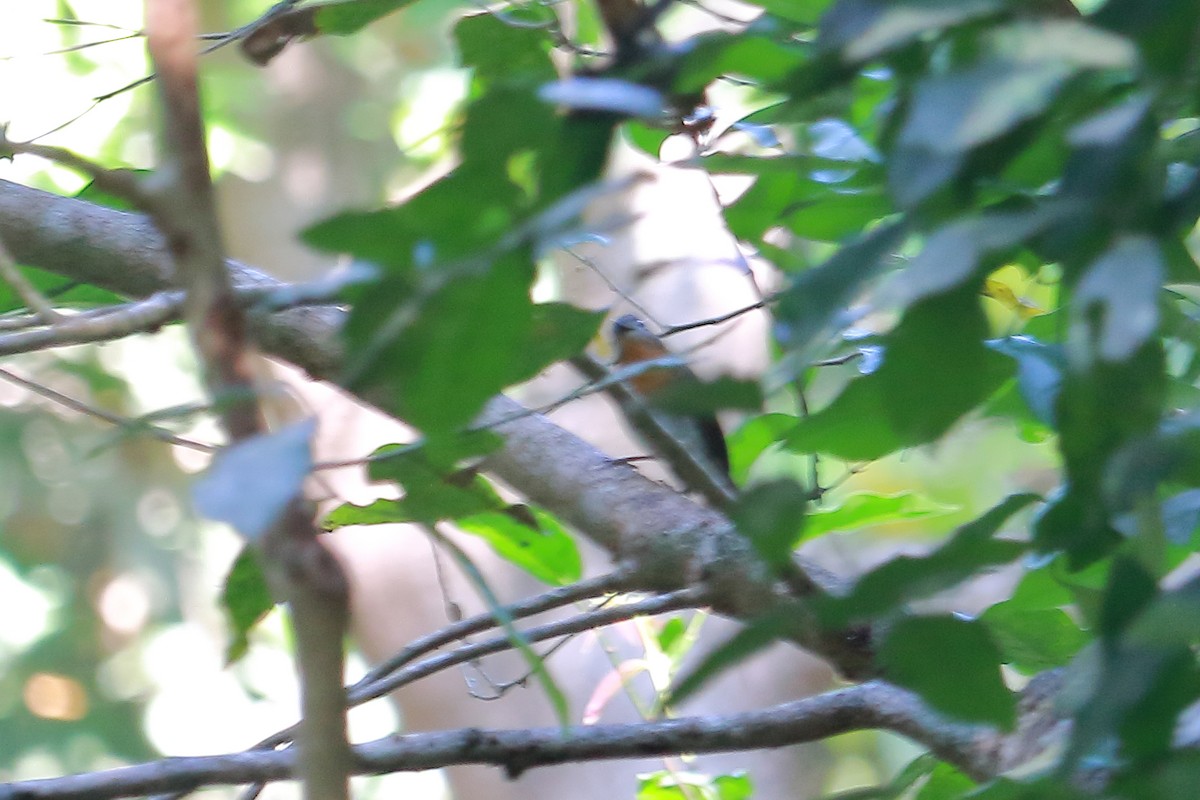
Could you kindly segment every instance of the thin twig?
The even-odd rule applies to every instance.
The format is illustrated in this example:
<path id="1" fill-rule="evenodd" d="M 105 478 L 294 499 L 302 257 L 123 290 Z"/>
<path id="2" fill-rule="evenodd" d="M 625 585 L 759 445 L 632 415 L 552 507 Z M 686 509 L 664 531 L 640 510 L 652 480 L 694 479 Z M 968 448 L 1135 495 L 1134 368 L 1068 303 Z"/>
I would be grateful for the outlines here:
<path id="1" fill-rule="evenodd" d="M 756 310 L 762 309 L 775 300 L 777 296 L 770 296 L 748 305 L 722 315 L 677 325 L 669 326 L 663 329 L 660 336 L 665 338 L 683 332 L 709 326 L 719 325 Z"/>
<path id="2" fill-rule="evenodd" d="M 62 318 L 51 304 L 20 270 L 15 260 L 9 252 L 2 239 L 0 239 L 0 279 L 7 283 L 33 314 L 45 324 L 53 324 Z"/>
<path id="3" fill-rule="evenodd" d="M 528 642 L 533 643 L 594 629 L 639 616 L 646 616 L 698 607 L 706 604 L 706 591 L 698 588 L 688 588 L 623 605 L 610 607 L 577 615 L 563 620 L 532 627 L 521 632 L 521 636 Z M 364 678 L 346 691 L 347 705 L 354 706 L 376 699 L 416 681 L 458 665 L 513 648 L 516 644 L 507 636 L 498 636 L 420 660 L 390 672 L 385 676 L 369 681 Z M 261 741 L 255 748 L 272 748 L 291 742 L 297 727 L 292 726 Z"/>
<path id="4" fill-rule="evenodd" d="M 211 453 L 217 450 L 216 446 L 180 437 L 154 425 L 143 424 L 65 395 L 51 388 L 20 376 L 6 369 L 0 368 L 0 378 L 64 407 L 124 429 L 135 429 L 163 442 L 202 452 Z"/>

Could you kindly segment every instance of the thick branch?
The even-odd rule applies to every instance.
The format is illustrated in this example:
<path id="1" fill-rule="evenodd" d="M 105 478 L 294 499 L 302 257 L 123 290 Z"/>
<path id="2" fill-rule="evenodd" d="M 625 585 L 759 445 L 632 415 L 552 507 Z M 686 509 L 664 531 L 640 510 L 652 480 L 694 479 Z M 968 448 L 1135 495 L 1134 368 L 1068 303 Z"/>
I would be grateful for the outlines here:
<path id="1" fill-rule="evenodd" d="M 748 620 L 783 602 L 795 603 L 724 517 L 608 458 L 586 442 L 501 396 L 490 401 L 479 421 L 484 424 L 502 422 L 496 429 L 506 437 L 506 447 L 488 462 L 487 468 L 514 488 L 561 517 L 636 571 L 630 587 L 670 591 L 705 581 L 717 612 Z M 0 181 L 0 233 L 19 262 L 35 265 L 130 296 L 143 296 L 169 285 L 168 260 L 160 237 L 142 218 Z M 263 349 L 291 361 L 318 378 L 333 379 L 338 373 L 337 331 L 344 315 L 335 308 L 290 310 L 266 319 L 257 330 Z M 809 619 L 798 602 L 792 639 L 828 659 L 849 677 L 862 677 L 871 671 L 870 643 L 860 631 L 825 633 Z M 235 262 L 226 263 L 236 283 L 273 283 L 272 279 Z"/>
<path id="2" fill-rule="evenodd" d="M 483 764 L 501 767 L 512 777 L 530 768 L 579 761 L 678 754 L 741 751 L 794 745 L 862 729 L 888 729 L 919 741 L 976 778 L 993 774 L 997 766 L 988 743 L 994 737 L 987 728 L 952 723 L 928 711 L 916 696 L 888 684 L 872 682 L 759 711 L 720 716 L 692 717 L 624 725 L 508 730 L 466 729 L 388 737 L 354 747 L 357 775 L 433 769 L 454 765 Z M 293 778 L 297 760 L 294 750 L 257 751 L 210 757 L 178 758 L 86 775 L 11 783 L 0 788 L 0 800 L 97 800 L 186 790 L 204 786 L 277 781 Z"/>

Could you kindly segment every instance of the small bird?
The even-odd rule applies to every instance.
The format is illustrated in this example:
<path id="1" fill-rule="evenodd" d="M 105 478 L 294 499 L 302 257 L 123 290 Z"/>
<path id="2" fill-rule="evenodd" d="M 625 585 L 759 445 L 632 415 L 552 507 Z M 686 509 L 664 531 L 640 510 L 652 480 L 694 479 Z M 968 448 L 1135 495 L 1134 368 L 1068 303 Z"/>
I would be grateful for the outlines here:
<path id="1" fill-rule="evenodd" d="M 668 452 L 657 452 L 681 481 L 690 488 L 700 492 L 722 505 L 732 497 L 733 487 L 729 474 L 730 466 L 724 435 L 714 414 L 682 415 L 655 408 L 650 412 L 662 429 L 678 442 L 721 490 L 719 500 L 690 478 L 696 465 L 683 463 Z M 653 334 L 640 319 L 633 315 L 623 315 L 612 324 L 612 332 L 616 350 L 616 364 L 627 366 L 672 355 L 659 337 Z M 687 366 L 680 364 L 650 368 L 626 380 L 625 384 L 650 403 L 666 389 L 699 384 L 699 379 Z M 628 421 L 649 445 L 661 444 L 662 437 L 647 431 L 638 422 L 638 414 L 625 409 Z M 659 446 L 652 449 L 664 451 L 668 448 Z"/>

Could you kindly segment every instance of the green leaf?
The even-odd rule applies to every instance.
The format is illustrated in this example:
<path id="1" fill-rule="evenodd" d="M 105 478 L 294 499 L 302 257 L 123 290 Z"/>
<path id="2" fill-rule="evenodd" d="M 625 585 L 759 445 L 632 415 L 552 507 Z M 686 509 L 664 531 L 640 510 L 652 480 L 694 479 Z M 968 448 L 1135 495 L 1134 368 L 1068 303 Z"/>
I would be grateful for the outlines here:
<path id="1" fill-rule="evenodd" d="M 976 217 L 960 218 L 935 230 L 927 239 L 922 249 L 903 270 L 893 278 L 887 295 L 880 305 L 895 305 L 904 308 L 923 298 L 953 289 L 969 281 L 975 280 L 994 267 L 991 257 L 1006 252 L 1054 221 L 1054 215 L 1044 210 L 1024 212 L 991 212 Z"/>
<path id="2" fill-rule="evenodd" d="M 484 274 L 465 274 L 445 283 L 414 307 L 411 322 L 401 329 L 368 317 L 372 308 L 357 305 L 353 316 L 361 318 L 361 327 L 373 326 L 374 331 L 346 331 L 352 347 L 363 333 L 372 337 L 356 348 L 359 356 L 347 366 L 353 390 L 366 392 L 378 404 L 433 437 L 453 433 L 471 421 L 489 398 L 507 386 L 518 369 L 515 365 L 524 358 L 534 316 L 527 291 L 533 273 L 527 254 L 512 253 L 489 264 Z"/>
<path id="3" fill-rule="evenodd" d="M 825 48 L 840 50 L 845 61 L 860 62 L 875 58 L 914 39 L 1002 11 L 1005 3 L 998 0 L 841 0 L 821 19 L 819 45 Z"/>
<path id="4" fill-rule="evenodd" d="M 907 602 L 946 590 L 974 576 L 984 569 L 1009 563 L 1026 551 L 1028 545 L 1021 541 L 997 539 L 995 535 L 1012 515 L 1040 499 L 1036 494 L 1017 494 L 1009 497 L 974 521 L 962 526 L 938 549 L 924 557 L 898 556 L 862 576 L 846 596 L 825 598 L 820 606 L 821 617 L 827 627 L 843 627 L 848 623 L 894 613 Z"/>
<path id="5" fill-rule="evenodd" d="M 730 473 L 736 485 L 743 485 L 751 467 L 765 449 L 781 440 L 782 436 L 794 426 L 797 418 L 791 415 L 776 413 L 770 413 L 753 417 L 727 437 L 727 444 L 730 461 Z"/>
<path id="6" fill-rule="evenodd" d="M 727 174 L 760 175 L 780 173 L 798 173 L 811 177 L 814 172 L 832 171 L 839 173 L 845 170 L 869 174 L 881 171 L 879 165 L 869 161 L 853 161 L 813 155 L 750 155 L 717 152 L 709 154 L 689 162 L 713 174 Z M 877 180 L 879 176 L 872 176 Z"/>
<path id="7" fill-rule="evenodd" d="M 329 2 L 315 3 L 301 10 L 315 12 L 312 20 L 320 33 L 332 35 L 347 35 L 355 33 L 375 21 L 414 2 L 416 0 L 330 0 Z"/>
<path id="8" fill-rule="evenodd" d="M 595 336 L 606 315 L 604 311 L 588 311 L 563 303 L 541 303 L 532 306 L 529 332 L 525 344 L 514 355 L 511 371 L 504 381 L 509 384 L 519 383 L 534 377 L 544 369 L 552 364 L 580 353 Z"/>
<path id="9" fill-rule="evenodd" d="M 1175 77 L 1179 65 L 1195 48 L 1194 32 L 1200 23 L 1200 6 L 1188 0 L 1109 0 L 1093 16 L 1094 23 L 1131 38 L 1137 42 L 1142 59 L 1156 72 Z"/>
<path id="10" fill-rule="evenodd" d="M 1114 454 L 1124 445 L 1153 432 L 1162 411 L 1166 388 L 1161 344 L 1153 340 L 1123 363 L 1095 361 L 1087 371 L 1070 370 L 1065 374 L 1055 411 L 1061 449 L 1069 481 L 1035 522 L 1034 537 L 1038 548 L 1045 551 L 1063 550 L 1067 552 L 1075 570 L 1107 555 L 1122 539 L 1113 526 L 1109 511 L 1114 499 L 1104 490 Z M 1139 471 L 1126 469 L 1126 474 L 1137 477 Z"/>
<path id="11" fill-rule="evenodd" d="M 453 33 L 463 66 L 472 68 L 477 79 L 526 82 L 536 84 L 555 80 L 558 76 L 550 57 L 552 41 L 545 27 L 509 25 L 491 13 L 479 13 L 464 17 L 455 25 Z M 520 117 L 509 117 L 513 121 L 518 121 Z"/>
<path id="12" fill-rule="evenodd" d="M 912 800 L 958 800 L 967 796 L 978 785 L 971 778 L 949 764 L 940 761 L 930 771 L 929 778 L 912 797 Z"/>
<path id="13" fill-rule="evenodd" d="M 876 371 L 852 382 L 829 406 L 800 421 L 787 440 L 788 448 L 800 452 L 823 452 L 851 461 L 872 460 L 899 449 L 932 441 L 947 431 L 954 422 L 993 393 L 1012 372 L 1009 362 L 983 345 L 987 325 L 972 286 L 968 285 L 949 293 L 922 300 L 909 309 L 897 328 L 885 337 L 883 365 Z M 938 358 L 930 360 L 930 352 L 937 352 Z"/>
<path id="14" fill-rule="evenodd" d="M 778 570 L 790 565 L 792 551 L 803 527 L 809 496 L 803 487 L 791 480 L 780 479 L 756 484 L 743 491 L 727 512 L 740 534 L 749 540 L 760 557 L 772 568 Z"/>
<path id="15" fill-rule="evenodd" d="M 716 676 L 742 662 L 768 646 L 792 629 L 795 623 L 795 609 L 780 606 L 750 621 L 730 639 L 707 654 L 701 663 L 674 684 L 663 706 L 676 706 L 695 693 Z"/>
<path id="16" fill-rule="evenodd" d="M 642 120 L 629 120 L 624 123 L 621 129 L 626 140 L 635 147 L 653 158 L 657 159 L 663 143 L 673 134 L 665 128 L 655 127 Z"/>
<path id="17" fill-rule="evenodd" d="M 815 24 L 832 4 L 832 0 L 760 0 L 756 4 L 772 15 L 796 22 L 808 25 Z"/>
<path id="18" fill-rule="evenodd" d="M 125 298 L 105 289 L 66 278 L 57 274 L 33 267 L 20 266 L 19 271 L 34 287 L 56 307 L 85 309 L 125 302 Z M 0 313 L 28 310 L 24 299 L 5 282 L 0 282 Z"/>
<path id="19" fill-rule="evenodd" d="M 573 538 L 553 517 L 542 511 L 524 506 L 511 506 L 501 511 L 493 511 L 458 519 L 455 524 L 463 531 L 484 539 L 499 556 L 525 570 L 538 579 L 551 585 L 564 585 L 578 580 L 582 572 L 581 559 Z"/>
<path id="20" fill-rule="evenodd" d="M 826 192 L 810 201 L 802 202 L 789 209 L 780 221 L 796 235 L 816 241 L 837 242 L 851 235 L 860 233 L 871 223 L 893 212 L 892 203 L 883 191 L 869 191 L 854 193 L 838 193 Z"/>
<path id="21" fill-rule="evenodd" d="M 987 627 L 1001 654 L 1001 661 L 1029 675 L 1066 665 L 1091 638 L 1074 621 L 1069 614 L 1058 608 L 1031 609 L 1007 601 L 991 606 L 979 619 Z"/>
<path id="22" fill-rule="evenodd" d="M 651 401 L 654 406 L 676 414 L 697 415 L 728 409 L 756 411 L 762 408 L 763 400 L 761 388 L 757 381 L 737 379 L 729 376 L 723 376 L 711 381 L 699 381 L 683 386 L 677 384 L 668 386 L 655 394 Z"/>
<path id="23" fill-rule="evenodd" d="M 955 511 L 958 507 L 939 504 L 922 495 L 910 492 L 901 492 L 887 495 L 868 492 L 858 492 L 844 497 L 837 506 L 812 509 L 808 515 L 803 533 L 804 539 L 812 539 L 831 532 L 857 530 L 877 525 L 945 515 Z"/>
<path id="24" fill-rule="evenodd" d="M 253 549 L 247 546 L 242 549 L 226 576 L 219 602 L 228 615 L 232 629 L 225 656 L 226 665 L 236 662 L 244 656 L 249 646 L 248 634 L 275 606 Z"/>
<path id="25" fill-rule="evenodd" d="M 693 800 L 698 797 L 715 800 L 749 800 L 753 793 L 752 783 L 747 775 L 741 772 L 729 775 L 710 776 L 690 771 L 665 770 L 640 776 L 636 800 Z"/>
<path id="26" fill-rule="evenodd" d="M 951 617 L 906 617 L 896 622 L 886 634 L 878 652 L 878 660 L 886 679 L 917 692 L 933 708 L 960 720 L 994 725 L 1006 730 L 1012 728 L 1016 719 L 1015 698 L 1005 686 L 1001 676 L 999 652 L 983 624 Z"/>
<path id="27" fill-rule="evenodd" d="M 899 138 L 902 147 L 920 148 L 939 155 L 948 155 L 971 149 L 1000 136 L 1019 124 L 1045 111 L 1071 71 L 1066 65 L 1050 63 L 1019 66 L 994 60 L 951 75 L 929 78 L 918 86 L 913 104 Z"/>
<path id="28" fill-rule="evenodd" d="M 882 272 L 886 258 L 899 249 L 905 237 L 905 228 L 898 223 L 879 227 L 862 238 L 839 249 L 835 255 L 822 265 L 798 275 L 780 295 L 777 307 L 775 332 L 780 344 L 788 350 L 788 357 L 781 365 L 784 372 L 780 377 L 782 381 L 806 368 L 816 345 L 824 346 L 839 325 L 844 310 L 869 282 Z"/>
<path id="29" fill-rule="evenodd" d="M 699 36 L 693 40 L 679 61 L 673 84 L 674 91 L 685 95 L 701 91 L 720 76 L 729 75 L 766 84 L 773 83 L 787 75 L 804 61 L 804 49 L 779 40 L 774 37 L 719 32 Z"/>
<path id="30" fill-rule="evenodd" d="M 1136 58 L 1131 47 L 1121 39 L 1078 22 L 1062 20 L 1040 20 L 1036 23 L 1017 23 L 991 31 L 995 53 L 974 66 L 944 75 L 928 77 L 918 83 L 911 107 L 898 140 L 900 146 L 922 148 L 938 154 L 951 154 L 968 150 L 994 139 L 1047 110 L 1064 81 L 1078 70 L 1089 68 L 1129 68 Z"/>
<path id="31" fill-rule="evenodd" d="M 1068 356 L 1072 363 L 1085 364 L 1093 358 L 1114 362 L 1127 360 L 1149 340 L 1159 326 L 1159 303 L 1166 267 L 1157 241 L 1147 236 L 1124 236 L 1117 239 L 1109 249 L 1089 266 L 1076 286 L 1068 337 Z"/>

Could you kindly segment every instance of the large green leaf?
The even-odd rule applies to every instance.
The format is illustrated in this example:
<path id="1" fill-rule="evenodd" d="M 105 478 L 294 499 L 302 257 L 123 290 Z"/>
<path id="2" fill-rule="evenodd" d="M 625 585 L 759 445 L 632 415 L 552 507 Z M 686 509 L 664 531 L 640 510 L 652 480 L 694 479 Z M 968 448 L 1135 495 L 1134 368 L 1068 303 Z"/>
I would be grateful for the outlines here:
<path id="1" fill-rule="evenodd" d="M 845 597 L 825 598 L 821 605 L 821 615 L 829 627 L 842 627 L 848 623 L 896 613 L 905 602 L 934 594 L 957 585 L 982 570 L 1011 562 L 1027 550 L 1028 544 L 1017 540 L 995 538 L 995 534 L 1012 515 L 1039 499 L 1036 495 L 1021 494 L 1011 496 L 977 519 L 959 528 L 949 540 L 925 557 L 899 556 L 863 575 Z"/>
<path id="2" fill-rule="evenodd" d="M 839 0 L 821 21 L 819 44 L 826 48 L 839 50 L 845 59 L 856 62 L 869 60 L 913 40 L 1003 10 L 1003 0 L 900 0 L 894 3 L 887 0 Z"/>
<path id="3" fill-rule="evenodd" d="M 999 651 L 981 623 L 950 617 L 906 617 L 895 623 L 888 631 L 877 655 L 885 676 L 893 682 L 917 692 L 932 707 L 948 715 L 964 721 L 992 724 L 1002 728 L 1012 728 L 1016 717 L 1015 699 L 1005 686 L 1001 675 Z"/>
<path id="4" fill-rule="evenodd" d="M 844 497 L 836 506 L 813 509 L 809 512 L 804 530 L 804 539 L 810 539 L 830 532 L 857 530 L 876 525 L 907 521 L 952 513 L 957 508 L 939 504 L 922 495 L 910 492 L 901 492 L 887 495 L 870 492 L 859 492 Z"/>
<path id="5" fill-rule="evenodd" d="M 788 354 L 780 366 L 784 372 L 777 377 L 782 383 L 806 369 L 818 346 L 824 347 L 834 330 L 847 324 L 842 318 L 845 309 L 871 280 L 877 277 L 885 266 L 887 257 L 900 247 L 905 237 L 905 228 L 897 223 L 879 227 L 862 238 L 843 247 L 823 265 L 797 275 L 780 295 L 776 313 L 775 335 Z"/>
<path id="6" fill-rule="evenodd" d="M 885 338 L 883 365 L 876 371 L 853 381 L 828 407 L 800 421 L 787 440 L 788 447 L 799 452 L 825 452 L 847 460 L 873 460 L 896 450 L 930 442 L 943 434 L 957 420 L 988 397 L 1012 372 L 1011 363 L 985 346 L 986 323 L 971 285 L 944 294 L 930 297 L 912 306 L 894 331 Z"/>
<path id="7" fill-rule="evenodd" d="M 563 585 L 579 580 L 582 570 L 580 554 L 571 535 L 550 514 L 524 506 L 511 506 L 502 510 L 487 512 L 459 519 L 455 523 L 461 530 L 484 539 L 502 558 L 524 569 L 535 577 L 549 584 Z"/>

